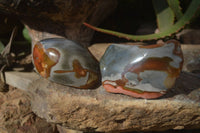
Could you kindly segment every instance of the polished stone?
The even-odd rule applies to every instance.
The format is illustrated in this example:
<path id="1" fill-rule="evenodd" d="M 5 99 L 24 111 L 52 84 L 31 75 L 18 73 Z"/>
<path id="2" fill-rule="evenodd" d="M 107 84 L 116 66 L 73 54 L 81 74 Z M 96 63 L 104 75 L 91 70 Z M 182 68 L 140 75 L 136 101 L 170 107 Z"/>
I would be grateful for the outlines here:
<path id="1" fill-rule="evenodd" d="M 85 89 L 98 87 L 97 86 L 99 85 L 100 77 L 99 63 L 98 62 L 90 53 L 87 49 L 83 47 L 79 44 L 72 41 L 66 39 L 56 38 L 51 38 L 53 39 L 49 39 L 43 40 L 35 44 L 33 48 L 33 62 L 37 72 L 43 77 L 48 79 L 54 82 L 78 88 L 85 88 Z"/>
<path id="2" fill-rule="evenodd" d="M 121 93 L 136 97 L 147 98 L 156 98 L 161 96 L 166 93 L 167 89 L 171 88 L 174 84 L 177 77 L 178 77 L 183 65 L 183 57 L 180 45 L 177 41 L 171 40 L 164 44 L 146 45 L 133 45 L 113 44 L 108 47 L 100 62 L 100 66 L 102 77 L 102 82 L 105 89 L 109 92 L 117 93 Z"/>

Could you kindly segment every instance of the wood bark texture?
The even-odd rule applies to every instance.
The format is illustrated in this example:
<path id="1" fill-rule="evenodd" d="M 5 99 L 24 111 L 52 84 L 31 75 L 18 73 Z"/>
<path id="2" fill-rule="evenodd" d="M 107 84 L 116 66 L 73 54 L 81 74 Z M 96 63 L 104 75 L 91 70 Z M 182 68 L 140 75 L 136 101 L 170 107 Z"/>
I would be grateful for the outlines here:
<path id="1" fill-rule="evenodd" d="M 98 25 L 108 16 L 113 12 L 117 5 L 117 0 L 50 0 L 52 1 L 46 0 L 6 0 L 0 0 L 0 8 L 3 12 L 11 15 L 15 15 L 25 24 L 26 24 L 29 29 L 30 34 L 32 38 L 33 43 L 38 40 L 52 37 L 59 36 L 67 38 L 78 42 L 84 45 L 84 46 L 88 46 L 93 36 L 94 31 L 86 27 L 81 23 L 86 22 L 94 25 Z"/>

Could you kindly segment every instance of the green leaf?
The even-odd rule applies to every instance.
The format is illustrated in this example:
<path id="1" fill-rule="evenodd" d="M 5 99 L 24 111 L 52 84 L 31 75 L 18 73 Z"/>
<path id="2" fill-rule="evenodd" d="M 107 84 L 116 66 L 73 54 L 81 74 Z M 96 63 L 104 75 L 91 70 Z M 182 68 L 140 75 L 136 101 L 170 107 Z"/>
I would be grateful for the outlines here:
<path id="1" fill-rule="evenodd" d="M 23 31 L 23 35 L 26 40 L 30 42 L 31 42 L 31 36 L 30 38 L 29 33 L 26 27 L 24 27 Z"/>
<path id="2" fill-rule="evenodd" d="M 183 13 L 182 13 L 179 0 L 167 0 L 168 3 L 170 7 L 173 11 L 178 21 L 183 15 Z"/>
<path id="3" fill-rule="evenodd" d="M 169 6 L 166 0 L 152 0 L 153 4 L 157 19 L 157 24 L 160 32 L 161 32 L 169 28 L 174 24 L 174 20 L 175 16 L 172 10 Z"/>
<path id="4" fill-rule="evenodd" d="M 100 32 L 105 33 L 116 36 L 130 40 L 138 41 L 149 40 L 162 38 L 168 36 L 169 36 L 174 33 L 179 31 L 181 29 L 187 24 L 188 24 L 191 19 L 195 14 L 197 10 L 198 9 L 200 4 L 200 0 L 192 0 L 188 8 L 184 14 L 179 21 L 168 29 L 165 30 L 165 31 L 157 33 L 157 34 L 140 35 L 132 35 L 118 32 L 105 29 L 95 27 L 95 26 L 90 25 L 86 23 L 82 23 L 85 25 L 90 28 Z"/>
<path id="5" fill-rule="evenodd" d="M 2 52 L 5 47 L 3 43 L 0 41 L 0 54 Z"/>

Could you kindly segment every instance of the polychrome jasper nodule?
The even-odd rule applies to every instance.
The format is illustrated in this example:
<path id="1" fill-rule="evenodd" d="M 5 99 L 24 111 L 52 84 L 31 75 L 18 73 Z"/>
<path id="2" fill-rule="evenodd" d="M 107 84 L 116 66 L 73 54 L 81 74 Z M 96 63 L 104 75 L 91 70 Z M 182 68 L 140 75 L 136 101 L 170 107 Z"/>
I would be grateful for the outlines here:
<path id="1" fill-rule="evenodd" d="M 81 45 L 69 40 L 60 38 L 52 38 L 50 39 L 43 40 L 41 41 L 36 43 L 33 48 L 33 63 L 37 72 L 43 77 L 57 83 L 78 88 L 96 88 L 99 83 L 100 79 L 99 75 L 100 75 L 99 63 L 98 62 L 90 53 L 87 49 L 81 46 Z"/>
<path id="2" fill-rule="evenodd" d="M 139 98 L 144 98 L 148 99 L 157 98 L 161 96 L 166 93 L 167 89 L 171 88 L 174 84 L 176 79 L 179 75 L 181 71 L 183 63 L 183 57 L 181 49 L 179 42 L 174 40 L 170 40 L 164 44 L 146 45 L 131 45 L 113 44 L 108 47 L 100 62 L 100 68 L 101 70 L 103 87 L 109 92 L 116 93 L 120 93 L 128 95 Z"/>

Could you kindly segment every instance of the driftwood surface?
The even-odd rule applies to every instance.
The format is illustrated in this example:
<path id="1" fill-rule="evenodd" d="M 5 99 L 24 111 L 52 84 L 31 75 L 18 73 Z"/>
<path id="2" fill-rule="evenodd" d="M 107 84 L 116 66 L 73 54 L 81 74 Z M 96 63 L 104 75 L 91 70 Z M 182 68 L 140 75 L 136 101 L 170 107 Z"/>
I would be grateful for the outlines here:
<path id="1" fill-rule="evenodd" d="M 105 91 L 101 85 L 98 89 L 88 90 L 82 90 L 61 85 L 54 83 L 42 78 L 35 73 L 17 72 L 6 72 L 6 79 L 7 83 L 20 89 L 23 89 L 31 97 L 31 108 L 38 116 L 45 119 L 49 122 L 60 124 L 60 127 L 83 131 L 89 131 L 110 132 L 141 131 L 145 131 L 175 129 L 189 129 L 200 128 L 200 78 L 196 75 L 186 72 L 182 72 L 173 88 L 164 96 L 158 99 L 151 100 L 139 99 L 119 94 L 112 94 Z M 97 50 L 93 53 L 98 59 L 109 44 L 99 44 L 91 46 L 89 50 Z M 200 47 L 198 46 L 186 45 L 182 47 L 184 51 L 189 48 L 191 51 Z"/>

